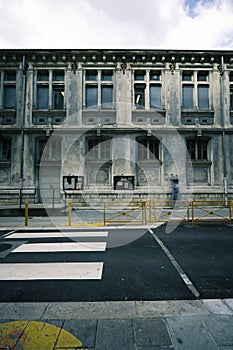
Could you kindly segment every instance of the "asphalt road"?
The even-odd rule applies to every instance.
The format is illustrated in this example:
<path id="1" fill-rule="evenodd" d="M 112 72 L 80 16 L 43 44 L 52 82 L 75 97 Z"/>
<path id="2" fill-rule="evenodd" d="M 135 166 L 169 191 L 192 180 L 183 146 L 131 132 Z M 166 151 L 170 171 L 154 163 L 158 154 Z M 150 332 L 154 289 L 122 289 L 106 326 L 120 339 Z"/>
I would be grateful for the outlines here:
<path id="1" fill-rule="evenodd" d="M 13 276 L 10 280 L 0 280 L 0 302 L 23 301 L 91 301 L 142 300 L 161 300 L 207 298 L 233 298 L 233 235 L 232 226 L 217 224 L 212 225 L 196 224 L 194 228 L 181 224 L 170 234 L 166 234 L 166 224 L 148 232 L 138 229 L 112 229 L 107 227 L 101 230 L 104 234 L 97 237 L 95 233 L 97 230 L 84 230 L 91 237 L 70 237 L 68 230 L 59 237 L 45 237 L 50 232 L 43 230 L 44 236 L 36 238 L 35 234 L 40 232 L 30 230 L 30 237 L 9 236 L 1 239 L 0 244 L 10 244 L 10 250 L 0 253 L 0 268 L 4 275 L 4 268 L 13 264 L 17 267 L 24 263 L 26 275 L 28 265 L 34 266 L 51 263 L 61 263 L 59 279 L 45 279 L 37 280 L 37 271 L 35 270 L 33 279 L 16 280 Z M 67 279 L 62 267 L 69 263 L 102 263 L 101 278 L 83 279 Z M 32 249 L 42 245 L 42 243 L 60 243 L 59 247 L 68 247 L 64 245 L 71 242 L 92 245 L 92 251 L 40 252 L 26 252 L 22 251 L 10 253 L 14 249 L 31 245 Z M 96 245 L 106 243 L 106 248 L 101 251 L 95 251 Z M 195 295 L 193 290 L 198 292 L 199 296 Z M 84 231 L 77 228 L 76 232 Z M 24 230 L 17 230 L 18 234 Z M 50 235 L 57 232 L 53 230 Z"/>

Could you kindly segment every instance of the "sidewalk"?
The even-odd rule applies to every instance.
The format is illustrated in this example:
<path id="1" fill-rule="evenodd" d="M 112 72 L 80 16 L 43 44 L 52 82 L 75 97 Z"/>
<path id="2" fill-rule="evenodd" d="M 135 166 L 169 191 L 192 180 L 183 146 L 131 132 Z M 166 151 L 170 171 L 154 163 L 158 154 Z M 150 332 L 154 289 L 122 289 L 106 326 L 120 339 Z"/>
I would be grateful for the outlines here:
<path id="1" fill-rule="evenodd" d="M 14 332 L 14 336 L 11 340 L 11 346 L 7 349 L 38 350 L 78 349 L 107 350 L 166 350 L 170 349 L 195 350 L 233 350 L 233 299 L 215 300 L 171 301 L 139 301 L 78 303 L 72 302 L 60 303 L 56 302 L 26 303 L 0 303 L 0 333 L 11 327 L 13 321 L 21 321 L 21 332 Z M 49 325 L 58 331 L 53 334 L 53 344 L 46 348 L 44 342 L 48 341 L 48 332 L 44 336 L 41 330 L 40 335 L 40 345 L 34 348 L 35 339 L 29 337 L 29 341 L 24 343 L 23 337 L 26 337 L 28 332 L 34 328 L 34 335 L 39 327 L 48 329 Z M 8 343 L 3 344 L 3 335 L 0 341 L 0 348 L 7 348 Z M 64 337 L 64 330 L 72 334 L 72 338 Z M 20 323 L 16 322 L 14 331 L 20 328 Z M 20 348 L 19 344 L 26 344 Z M 19 345 L 14 347 L 13 343 Z"/>

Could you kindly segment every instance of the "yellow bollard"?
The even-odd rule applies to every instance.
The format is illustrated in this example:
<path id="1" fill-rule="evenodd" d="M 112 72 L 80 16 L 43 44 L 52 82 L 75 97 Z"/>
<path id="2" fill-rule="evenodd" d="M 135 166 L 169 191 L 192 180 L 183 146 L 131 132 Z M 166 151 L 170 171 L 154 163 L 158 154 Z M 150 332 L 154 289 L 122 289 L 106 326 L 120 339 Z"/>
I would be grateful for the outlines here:
<path id="1" fill-rule="evenodd" d="M 28 202 L 25 202 L 25 226 L 28 226 Z"/>
<path id="2" fill-rule="evenodd" d="M 71 226 L 72 212 L 72 201 L 69 200 L 68 203 L 68 226 Z"/>

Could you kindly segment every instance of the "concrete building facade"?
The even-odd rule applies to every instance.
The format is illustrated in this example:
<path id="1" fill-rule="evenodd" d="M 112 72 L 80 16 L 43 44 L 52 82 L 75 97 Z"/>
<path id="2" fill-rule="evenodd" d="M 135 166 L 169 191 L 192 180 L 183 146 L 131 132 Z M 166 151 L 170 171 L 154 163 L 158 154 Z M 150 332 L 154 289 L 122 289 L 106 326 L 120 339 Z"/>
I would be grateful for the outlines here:
<path id="1" fill-rule="evenodd" d="M 0 50 L 0 185 L 1 201 L 14 202 L 21 188 L 35 202 L 50 200 L 52 195 L 58 200 L 65 195 L 79 205 L 92 205 L 117 198 L 135 199 L 158 198 L 172 198 L 172 184 L 179 184 L 179 199 L 191 198 L 210 199 L 233 197 L 233 51 L 118 50 Z"/>

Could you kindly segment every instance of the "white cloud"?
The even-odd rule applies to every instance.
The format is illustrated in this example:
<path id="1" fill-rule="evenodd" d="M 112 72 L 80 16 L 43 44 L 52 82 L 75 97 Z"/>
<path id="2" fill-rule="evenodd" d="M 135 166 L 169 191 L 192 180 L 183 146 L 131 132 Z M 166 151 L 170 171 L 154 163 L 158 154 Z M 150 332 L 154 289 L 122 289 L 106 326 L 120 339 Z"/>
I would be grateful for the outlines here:
<path id="1" fill-rule="evenodd" d="M 232 49 L 233 39 L 233 0 L 204 0 L 197 1 L 190 17 L 187 0 L 146 0 L 142 2 L 138 0 L 19 0 L 0 0 L 0 48 L 7 48 L 91 48 L 113 48 L 181 49 Z"/>

